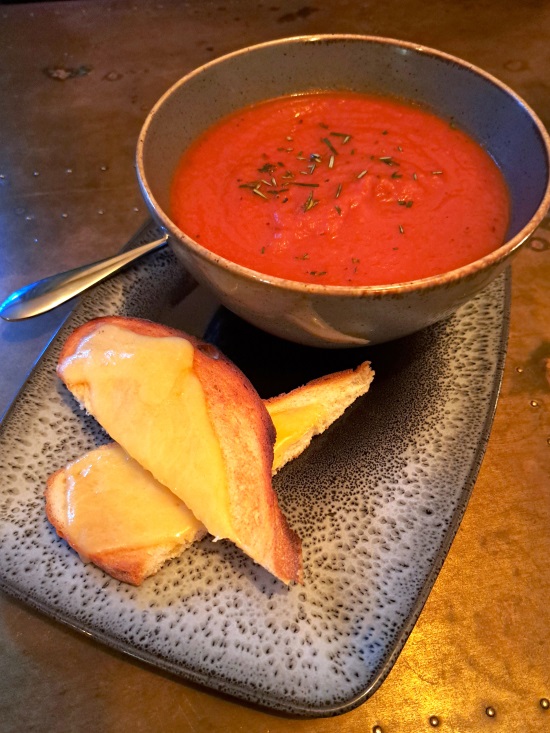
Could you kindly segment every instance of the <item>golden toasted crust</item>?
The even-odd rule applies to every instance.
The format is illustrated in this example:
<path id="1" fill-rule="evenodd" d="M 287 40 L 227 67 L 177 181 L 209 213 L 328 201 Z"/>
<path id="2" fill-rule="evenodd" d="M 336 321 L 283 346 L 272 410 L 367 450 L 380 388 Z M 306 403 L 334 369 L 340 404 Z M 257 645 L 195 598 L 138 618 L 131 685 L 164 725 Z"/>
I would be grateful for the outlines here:
<path id="1" fill-rule="evenodd" d="M 67 501 L 66 468 L 62 468 L 48 478 L 44 494 L 46 501 L 46 515 L 60 537 L 66 541 L 80 556 L 86 562 L 91 562 L 118 580 L 138 586 L 148 577 L 158 572 L 164 563 L 170 559 L 178 556 L 190 545 L 190 541 L 180 541 L 146 547 L 122 547 L 89 554 L 85 554 L 76 536 L 71 532 L 71 528 L 67 523 Z M 192 541 L 197 541 L 205 535 L 205 530 L 199 530 Z"/>
<path id="2" fill-rule="evenodd" d="M 76 329 L 68 338 L 60 353 L 59 366 L 76 351 L 81 341 L 102 325 L 109 324 L 127 329 L 141 335 L 161 338 L 169 336 L 184 338 L 194 346 L 193 370 L 201 383 L 211 423 L 218 439 L 225 465 L 228 482 L 231 522 L 235 531 L 231 539 L 256 561 L 285 582 L 302 581 L 301 539 L 291 529 L 281 512 L 271 484 L 271 471 L 273 460 L 274 427 L 264 404 L 246 377 L 225 357 L 215 347 L 175 329 L 140 319 L 112 316 L 92 320 Z M 77 399 L 88 408 L 88 384 L 66 384 Z M 58 365 L 58 373 L 63 382 L 63 371 Z M 191 504 L 190 509 L 199 515 Z"/>

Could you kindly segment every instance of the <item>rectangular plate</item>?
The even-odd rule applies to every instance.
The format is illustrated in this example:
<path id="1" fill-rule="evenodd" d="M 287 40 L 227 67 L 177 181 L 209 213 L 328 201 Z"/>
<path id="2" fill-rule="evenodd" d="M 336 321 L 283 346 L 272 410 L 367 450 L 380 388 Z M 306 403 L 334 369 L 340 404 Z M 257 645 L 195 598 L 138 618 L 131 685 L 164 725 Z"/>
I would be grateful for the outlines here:
<path id="1" fill-rule="evenodd" d="M 490 430 L 504 364 L 509 315 L 509 275 L 502 276 L 447 321 L 396 342 L 368 348 L 324 351 L 289 343 L 260 332 L 224 309 L 182 269 L 169 250 L 149 256 L 85 295 L 38 364 L 0 427 L 0 588 L 110 646 L 184 678 L 258 704 L 297 715 L 324 716 L 346 712 L 367 699 L 388 674 L 415 623 L 457 531 L 480 466 Z M 286 391 L 314 377 L 370 360 L 377 375 L 369 391 L 273 481 L 283 510 L 304 541 L 305 585 L 287 588 L 226 541 L 202 540 L 138 588 L 118 583 L 93 566 L 84 564 L 47 523 L 42 492 L 48 475 L 108 438 L 91 417 L 85 415 L 56 377 L 55 366 L 62 342 L 73 328 L 91 318 L 111 314 L 151 318 L 210 339 L 241 367 L 264 398 Z M 159 236 L 151 223 L 131 242 L 134 246 Z"/>

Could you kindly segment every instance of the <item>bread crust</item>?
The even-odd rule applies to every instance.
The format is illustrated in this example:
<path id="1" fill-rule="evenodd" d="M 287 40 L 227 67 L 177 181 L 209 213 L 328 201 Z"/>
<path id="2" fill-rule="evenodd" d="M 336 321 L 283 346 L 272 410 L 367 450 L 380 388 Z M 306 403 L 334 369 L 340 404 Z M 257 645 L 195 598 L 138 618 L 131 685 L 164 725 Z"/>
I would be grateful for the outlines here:
<path id="1" fill-rule="evenodd" d="M 316 403 L 325 406 L 324 415 L 311 425 L 308 431 L 304 433 L 300 440 L 285 449 L 283 454 L 278 457 L 273 465 L 273 474 L 277 473 L 284 465 L 302 453 L 309 445 L 313 437 L 322 433 L 334 422 L 338 419 L 353 402 L 368 391 L 374 375 L 370 362 L 366 361 L 355 368 L 329 374 L 311 381 L 303 386 L 264 401 L 268 411 L 275 409 L 279 410 L 290 409 Z"/>
<path id="2" fill-rule="evenodd" d="M 243 373 L 215 347 L 176 329 L 146 320 L 116 316 L 108 316 L 90 321 L 77 328 L 68 337 L 61 351 L 57 372 L 66 385 L 85 407 L 89 404 L 87 397 L 89 388 L 87 384 L 68 384 L 64 378 L 62 365 L 78 348 L 81 341 L 103 325 L 113 325 L 149 337 L 179 337 L 189 341 L 194 347 L 193 369 L 202 386 L 209 417 L 220 446 L 226 470 L 231 522 L 235 531 L 229 538 L 254 559 L 286 583 L 303 580 L 301 542 L 298 536 L 290 527 L 279 507 L 277 498 L 271 484 L 275 430 L 264 403 Z M 189 508 L 200 518 L 200 509 L 189 504 Z"/>
<path id="3" fill-rule="evenodd" d="M 66 541 L 79 555 L 84 562 L 91 562 L 114 578 L 123 582 L 138 586 L 148 577 L 158 572 L 165 562 L 182 554 L 192 542 L 186 540 L 170 543 L 136 547 L 128 546 L 86 554 L 73 534 L 67 522 L 67 497 L 66 468 L 62 468 L 48 478 L 44 494 L 46 501 L 46 516 L 60 537 Z M 192 541 L 199 541 L 206 533 L 206 529 L 199 529 Z"/>

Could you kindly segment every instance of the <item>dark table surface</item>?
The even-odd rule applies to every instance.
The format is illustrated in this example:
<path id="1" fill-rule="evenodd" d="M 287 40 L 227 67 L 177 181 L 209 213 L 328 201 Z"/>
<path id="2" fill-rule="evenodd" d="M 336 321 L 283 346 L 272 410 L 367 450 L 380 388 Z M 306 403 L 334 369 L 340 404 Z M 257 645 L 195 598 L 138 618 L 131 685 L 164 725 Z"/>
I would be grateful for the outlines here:
<path id="1" fill-rule="evenodd" d="M 108 649 L 43 616 L 4 594 L 0 596 L 0 729 L 3 733 L 25 731 L 163 731 L 351 731 L 418 732 L 438 726 L 444 731 L 550 731 L 550 713 L 543 700 L 550 697 L 550 566 L 550 329 L 548 287 L 550 280 L 550 221 L 546 221 L 514 263 L 511 329 L 503 386 L 489 446 L 469 507 L 442 571 L 415 628 L 390 675 L 376 694 L 361 707 L 336 719 L 296 720 L 266 712 L 176 680 Z M 546 124 L 550 124 L 550 2 L 540 0 L 504 5 L 496 0 L 370 2 L 275 0 L 267 2 L 118 0 L 114 2 L 77 1 L 0 5 L 0 299 L 28 282 L 117 252 L 148 217 L 134 177 L 134 150 L 139 129 L 155 100 L 184 73 L 215 57 L 247 45 L 286 36 L 332 32 L 383 35 L 435 47 L 479 65 L 513 87 L 533 107 Z M 54 312 L 23 323 L 0 323 L 0 414 L 5 411 L 65 314 Z"/>

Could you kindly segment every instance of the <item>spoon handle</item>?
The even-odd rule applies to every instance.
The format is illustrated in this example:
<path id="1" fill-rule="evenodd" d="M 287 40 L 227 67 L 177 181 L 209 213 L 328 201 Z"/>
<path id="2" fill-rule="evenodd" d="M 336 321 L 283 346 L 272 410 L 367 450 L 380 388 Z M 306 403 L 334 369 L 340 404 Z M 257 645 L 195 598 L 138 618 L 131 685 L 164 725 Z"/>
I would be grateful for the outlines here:
<path id="1" fill-rule="evenodd" d="M 165 246 L 169 237 L 166 235 L 162 238 L 115 256 L 48 277 L 23 287 L 9 295 L 0 306 L 0 317 L 7 321 L 15 321 L 25 319 L 48 311 L 76 296 L 145 254 Z"/>

